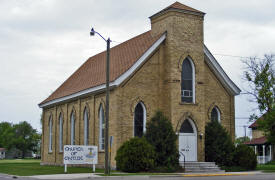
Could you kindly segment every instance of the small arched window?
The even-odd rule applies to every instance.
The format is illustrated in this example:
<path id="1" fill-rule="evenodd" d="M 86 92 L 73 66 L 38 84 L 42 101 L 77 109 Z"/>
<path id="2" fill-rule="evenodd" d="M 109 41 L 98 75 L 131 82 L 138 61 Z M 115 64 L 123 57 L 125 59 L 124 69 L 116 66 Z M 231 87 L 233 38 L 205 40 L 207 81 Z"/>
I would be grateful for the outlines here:
<path id="1" fill-rule="evenodd" d="M 63 118 L 62 113 L 60 113 L 59 118 L 59 152 L 63 152 Z"/>
<path id="2" fill-rule="evenodd" d="M 89 123 L 88 112 L 87 107 L 85 107 L 84 112 L 84 145 L 88 145 L 89 143 Z"/>
<path id="3" fill-rule="evenodd" d="M 53 124 L 52 119 L 52 114 L 49 118 L 49 150 L 48 148 L 49 152 L 52 152 L 52 134 L 53 136 L 52 128 Z"/>
<path id="4" fill-rule="evenodd" d="M 100 150 L 104 150 L 104 142 L 105 138 L 104 140 L 105 128 L 105 119 L 103 107 L 104 106 L 100 105 L 99 112 L 99 148 Z"/>
<path id="5" fill-rule="evenodd" d="M 140 102 L 136 105 L 134 115 L 134 136 L 137 137 L 142 137 L 146 130 L 146 110 L 144 104 L 141 102 Z"/>
<path id="6" fill-rule="evenodd" d="M 216 107 L 214 107 L 211 112 L 211 121 L 216 121 L 220 122 L 221 121 L 220 118 L 220 112 L 218 108 Z"/>
<path id="7" fill-rule="evenodd" d="M 195 74 L 194 65 L 190 58 L 186 58 L 183 62 L 182 64 L 181 85 L 181 101 L 184 102 L 190 103 L 195 102 Z"/>
<path id="8" fill-rule="evenodd" d="M 75 145 L 75 115 L 73 111 L 72 111 L 70 119 L 71 119 L 71 145 Z"/>
<path id="9" fill-rule="evenodd" d="M 182 124 L 180 129 L 180 133 L 194 133 L 194 130 L 191 124 L 187 118 Z"/>

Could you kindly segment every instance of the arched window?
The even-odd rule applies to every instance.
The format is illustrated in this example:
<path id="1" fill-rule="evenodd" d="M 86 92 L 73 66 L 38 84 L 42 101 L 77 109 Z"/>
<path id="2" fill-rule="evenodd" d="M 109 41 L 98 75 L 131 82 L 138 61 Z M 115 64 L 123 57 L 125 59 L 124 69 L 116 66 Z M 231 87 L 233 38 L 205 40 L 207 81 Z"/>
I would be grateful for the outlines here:
<path id="1" fill-rule="evenodd" d="M 63 118 L 62 113 L 60 113 L 59 118 L 59 151 L 62 152 L 63 152 Z"/>
<path id="2" fill-rule="evenodd" d="M 105 138 L 104 140 L 105 128 L 105 120 L 104 111 L 102 105 L 100 105 L 99 112 L 99 148 L 100 150 L 104 150 L 104 142 Z"/>
<path id="3" fill-rule="evenodd" d="M 52 152 L 52 133 L 53 135 L 52 130 L 53 123 L 52 120 L 52 114 L 49 119 L 49 150 L 48 148 L 49 152 Z"/>
<path id="4" fill-rule="evenodd" d="M 85 107 L 84 112 L 84 145 L 88 145 L 89 143 L 89 123 L 88 112 L 87 107 Z"/>
<path id="5" fill-rule="evenodd" d="M 72 111 L 71 115 L 70 119 L 71 117 L 71 145 L 75 145 L 75 115 L 73 111 Z"/>
<path id="6" fill-rule="evenodd" d="M 194 130 L 191 124 L 187 118 L 182 124 L 180 129 L 180 133 L 194 133 Z"/>
<path id="7" fill-rule="evenodd" d="M 195 74 L 194 65 L 190 58 L 186 58 L 183 62 L 182 65 L 181 90 L 181 98 L 182 102 L 193 103 L 195 102 Z"/>
<path id="8" fill-rule="evenodd" d="M 140 102 L 136 105 L 134 115 L 134 136 L 137 137 L 142 137 L 144 132 L 146 131 L 146 110 L 144 104 L 141 102 Z"/>
<path id="9" fill-rule="evenodd" d="M 218 108 L 216 107 L 214 107 L 211 112 L 211 121 L 216 121 L 220 122 L 221 121 L 220 118 L 220 112 Z"/>

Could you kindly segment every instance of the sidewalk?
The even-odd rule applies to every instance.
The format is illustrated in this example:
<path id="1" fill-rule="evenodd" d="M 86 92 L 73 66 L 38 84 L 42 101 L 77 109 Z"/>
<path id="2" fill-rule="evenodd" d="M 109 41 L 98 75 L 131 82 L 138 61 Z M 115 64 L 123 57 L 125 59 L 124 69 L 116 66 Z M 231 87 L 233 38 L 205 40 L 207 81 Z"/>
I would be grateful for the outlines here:
<path id="1" fill-rule="evenodd" d="M 135 176 L 152 176 L 157 177 L 155 176 L 163 177 L 167 176 L 167 177 L 171 176 L 180 177 L 196 177 L 219 176 L 242 176 L 249 175 L 264 174 L 260 171 L 250 171 L 248 172 L 231 172 L 213 173 L 174 173 L 163 175 L 146 175 L 120 176 L 109 176 L 109 178 L 114 177 L 130 177 L 128 178 Z M 44 175 L 28 176 L 29 178 L 42 179 L 80 179 L 96 177 L 98 178 L 103 177 L 101 178 L 106 178 L 106 176 L 102 176 L 98 175 L 99 173 L 94 174 L 92 173 L 82 173 L 80 174 L 62 174 L 48 175 Z"/>

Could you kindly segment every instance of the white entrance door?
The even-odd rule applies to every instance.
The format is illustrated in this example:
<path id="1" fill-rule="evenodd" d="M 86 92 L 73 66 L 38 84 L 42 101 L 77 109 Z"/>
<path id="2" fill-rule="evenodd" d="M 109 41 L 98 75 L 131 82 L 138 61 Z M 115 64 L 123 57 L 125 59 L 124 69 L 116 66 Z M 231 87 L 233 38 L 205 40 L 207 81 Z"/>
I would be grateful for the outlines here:
<path id="1" fill-rule="evenodd" d="M 192 120 L 188 119 L 186 119 L 181 126 L 179 134 L 179 148 L 180 156 L 179 161 L 184 161 L 184 157 L 185 157 L 185 161 L 197 161 L 197 135 L 196 128 Z"/>

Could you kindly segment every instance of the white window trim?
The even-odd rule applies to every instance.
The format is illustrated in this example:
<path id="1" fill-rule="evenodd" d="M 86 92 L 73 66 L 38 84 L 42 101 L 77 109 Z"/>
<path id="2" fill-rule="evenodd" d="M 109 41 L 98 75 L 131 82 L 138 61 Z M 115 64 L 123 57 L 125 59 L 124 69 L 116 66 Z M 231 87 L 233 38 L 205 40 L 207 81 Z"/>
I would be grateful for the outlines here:
<path id="1" fill-rule="evenodd" d="M 70 120 L 71 118 L 71 145 L 75 145 L 75 116 L 73 111 L 71 114 Z"/>
<path id="2" fill-rule="evenodd" d="M 188 57 L 185 59 L 183 60 L 188 60 L 190 62 L 192 69 L 192 103 L 195 103 L 195 98 L 196 94 L 195 91 L 196 93 L 195 89 L 196 91 L 195 86 L 195 81 L 196 83 L 195 74 L 195 67 L 193 62 L 191 58 L 189 57 Z M 183 93 L 183 91 L 181 88 L 181 93 Z M 181 78 L 182 80 L 182 77 Z"/>
<path id="3" fill-rule="evenodd" d="M 63 152 L 63 117 L 61 113 L 60 112 L 59 121 L 59 152 Z"/>
<path id="4" fill-rule="evenodd" d="M 136 106 L 140 103 L 143 109 L 143 132 L 145 135 L 146 129 L 146 116 L 147 118 L 146 114 L 147 114 L 146 108 L 143 102 L 141 102 L 141 101 L 137 103 L 135 107 L 136 109 Z M 135 137 L 135 111 L 134 109 L 133 122 L 133 137 Z"/>
<path id="5" fill-rule="evenodd" d="M 49 119 L 49 149 L 48 149 L 51 154 L 52 150 L 52 114 Z"/>
<path id="6" fill-rule="evenodd" d="M 99 112 L 99 150 L 101 150 L 101 151 L 105 150 L 103 145 L 103 149 L 102 147 L 104 136 L 102 133 L 102 128 L 104 128 L 106 127 L 102 127 L 103 119 L 105 117 L 104 114 L 104 110 L 102 106 L 103 105 L 100 105 Z"/>
<path id="7" fill-rule="evenodd" d="M 84 118 L 84 145 L 88 145 L 89 144 L 88 137 L 89 139 L 89 135 L 88 133 L 89 131 L 88 130 L 89 126 L 88 128 L 89 124 L 88 121 L 89 121 L 87 108 L 85 107 L 83 116 Z"/>

